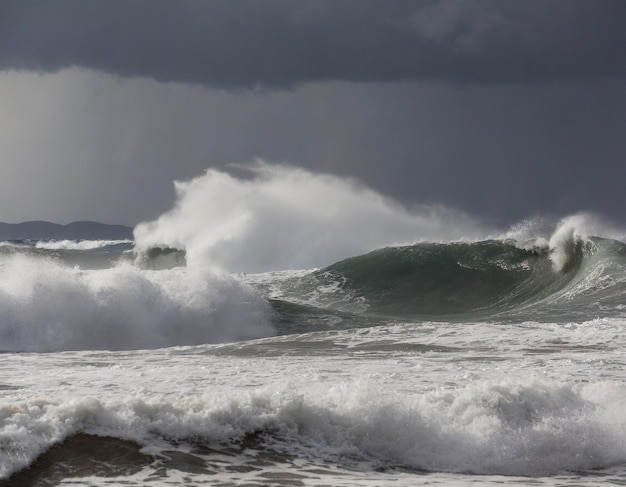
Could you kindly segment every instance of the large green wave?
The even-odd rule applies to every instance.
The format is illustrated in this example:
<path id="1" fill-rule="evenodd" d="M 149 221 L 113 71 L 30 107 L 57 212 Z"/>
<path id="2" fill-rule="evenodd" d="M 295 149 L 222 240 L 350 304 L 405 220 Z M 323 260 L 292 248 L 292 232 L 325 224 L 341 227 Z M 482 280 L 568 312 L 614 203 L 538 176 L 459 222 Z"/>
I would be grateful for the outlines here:
<path id="1" fill-rule="evenodd" d="M 572 319 L 582 315 L 593 317 L 602 314 L 602 309 L 615 309 L 626 297 L 626 245 L 618 241 L 595 238 L 564 241 L 562 248 L 551 248 L 547 245 L 497 240 L 468 243 L 422 243 L 409 246 L 383 248 L 364 255 L 347 259 L 285 284 L 283 298 L 321 308 L 360 315 L 404 319 L 484 319 L 491 318 L 525 320 L 539 319 Z M 555 254 L 559 254 L 559 266 L 555 265 Z"/>

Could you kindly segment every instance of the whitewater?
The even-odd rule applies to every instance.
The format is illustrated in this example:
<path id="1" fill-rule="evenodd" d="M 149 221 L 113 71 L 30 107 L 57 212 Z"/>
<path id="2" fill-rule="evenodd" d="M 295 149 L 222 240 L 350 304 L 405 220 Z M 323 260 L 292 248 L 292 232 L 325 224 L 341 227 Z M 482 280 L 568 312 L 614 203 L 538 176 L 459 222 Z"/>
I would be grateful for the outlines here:
<path id="1" fill-rule="evenodd" d="M 155 220 L 137 225 L 133 241 L 0 241 L 0 486 L 105 485 L 256 485 L 323 486 L 502 485 L 583 486 L 626 485 L 626 232 L 597 215 L 582 213 L 558 218 L 534 217 L 506 229 L 485 225 L 467 214 L 438 205 L 408 207 L 350 179 L 257 161 L 251 165 L 209 170 L 195 179 L 175 183 L 177 197 L 173 208 Z"/>

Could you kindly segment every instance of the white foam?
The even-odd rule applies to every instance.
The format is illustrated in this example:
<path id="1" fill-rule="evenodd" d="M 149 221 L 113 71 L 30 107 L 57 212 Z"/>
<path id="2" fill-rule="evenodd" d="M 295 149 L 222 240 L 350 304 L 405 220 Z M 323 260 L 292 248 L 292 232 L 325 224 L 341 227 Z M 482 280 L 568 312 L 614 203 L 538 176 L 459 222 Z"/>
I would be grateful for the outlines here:
<path id="1" fill-rule="evenodd" d="M 175 207 L 152 222 L 142 223 L 135 228 L 135 239 L 139 250 L 154 247 L 170 247 L 186 250 L 188 265 L 219 265 L 236 272 L 256 272 L 321 267 L 345 258 L 361 254 L 382 246 L 430 240 L 445 241 L 479 237 L 485 234 L 474 221 L 464 215 L 439 206 L 426 206 L 410 209 L 350 179 L 312 172 L 289 166 L 271 165 L 259 161 L 246 169 L 251 177 L 236 177 L 224 171 L 209 168 L 204 175 L 187 182 L 176 182 L 177 200 Z"/>
<path id="2" fill-rule="evenodd" d="M 550 251 L 550 256 L 555 272 L 562 272 L 573 256 L 577 242 L 587 241 L 589 237 L 595 236 L 622 241 L 626 241 L 626 233 L 604 218 L 596 214 L 585 212 L 581 212 L 560 219 L 556 223 L 551 219 L 543 217 L 528 218 L 511 226 L 507 232 L 497 235 L 498 239 L 512 240 L 517 247 L 528 250 L 546 248 Z"/>
<path id="3" fill-rule="evenodd" d="M 45 259 L 20 256 L 6 257 L 0 266 L 0 349 L 7 351 L 45 351 L 79 349 L 127 349 L 163 347 L 177 345 L 217 342 L 264 336 L 272 333 L 267 303 L 249 287 L 228 275 L 205 268 L 153 271 L 141 270 L 129 264 L 123 264 L 110 269 L 87 271 L 67 267 Z"/>
<path id="4" fill-rule="evenodd" d="M 562 271 L 572 257 L 577 242 L 584 241 L 593 236 L 608 238 L 616 240 L 624 240 L 624 233 L 613 225 L 597 215 L 589 213 L 578 213 L 564 218 L 559 221 L 554 232 L 549 240 L 550 256 L 555 271 Z"/>
<path id="5" fill-rule="evenodd" d="M 558 272 L 562 271 L 573 256 L 575 249 L 576 242 L 582 240 L 586 235 L 582 234 L 586 217 L 583 215 L 575 215 L 563 219 L 559 223 L 555 231 L 549 240 L 550 256 L 553 265 L 553 269 Z"/>
<path id="6" fill-rule="evenodd" d="M 35 248 L 49 250 L 89 250 L 96 249 L 112 245 L 125 244 L 129 244 L 133 242 L 130 240 L 52 240 L 48 241 L 38 241 Z"/>
<path id="7" fill-rule="evenodd" d="M 320 458 L 341 463 L 365 462 L 371 466 L 400 466 L 437 472 L 536 476 L 606 467 L 626 463 L 626 389 L 622 383 L 602 382 L 569 385 L 533 379 L 524 381 L 476 382 L 464 387 L 414 395 L 404 395 L 384 390 L 366 381 L 329 384 L 275 383 L 250 392 L 228 388 L 214 388 L 205 394 L 155 395 L 137 395 L 107 400 L 87 397 L 46 400 L 29 399 L 0 407 L 1 429 L 0 477 L 25 465 L 50 444 L 76 432 L 115 436 L 155 445 L 166 438 L 182 440 L 202 438 L 209 443 L 235 441 L 260 430 L 271 435 L 270 446 L 298 456 Z"/>

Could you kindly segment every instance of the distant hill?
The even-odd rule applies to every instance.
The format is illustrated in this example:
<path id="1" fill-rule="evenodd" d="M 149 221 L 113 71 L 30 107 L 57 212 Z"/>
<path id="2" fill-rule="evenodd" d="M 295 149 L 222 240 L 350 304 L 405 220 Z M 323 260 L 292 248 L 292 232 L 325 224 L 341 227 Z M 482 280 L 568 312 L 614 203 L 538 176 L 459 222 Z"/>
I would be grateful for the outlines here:
<path id="1" fill-rule="evenodd" d="M 121 225 L 111 225 L 88 221 L 79 221 L 64 225 L 41 221 L 31 221 L 16 224 L 0 223 L 0 240 L 20 240 L 24 239 L 39 240 L 124 240 L 133 238 L 133 228 Z"/>

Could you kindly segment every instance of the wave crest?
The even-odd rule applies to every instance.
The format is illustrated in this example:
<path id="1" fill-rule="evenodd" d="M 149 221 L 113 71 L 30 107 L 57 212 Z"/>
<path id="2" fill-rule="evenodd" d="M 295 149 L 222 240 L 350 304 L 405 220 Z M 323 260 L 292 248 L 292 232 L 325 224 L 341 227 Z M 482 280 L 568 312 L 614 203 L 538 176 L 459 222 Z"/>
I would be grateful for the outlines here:
<path id="1" fill-rule="evenodd" d="M 400 319 L 433 319 L 462 320 L 498 318 L 519 320 L 538 319 L 544 320 L 590 318 L 605 315 L 619 309 L 626 293 L 626 245 L 618 241 L 595 238 L 575 239 L 565 232 L 566 238 L 558 243 L 560 252 L 565 252 L 559 271 L 555 270 L 555 249 L 548 245 L 525 248 L 512 241 L 494 240 L 470 243 L 425 243 L 402 247 L 388 247 L 360 256 L 347 259 L 317 271 L 283 280 L 275 285 L 273 297 L 326 310 Z"/>

